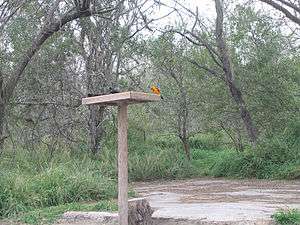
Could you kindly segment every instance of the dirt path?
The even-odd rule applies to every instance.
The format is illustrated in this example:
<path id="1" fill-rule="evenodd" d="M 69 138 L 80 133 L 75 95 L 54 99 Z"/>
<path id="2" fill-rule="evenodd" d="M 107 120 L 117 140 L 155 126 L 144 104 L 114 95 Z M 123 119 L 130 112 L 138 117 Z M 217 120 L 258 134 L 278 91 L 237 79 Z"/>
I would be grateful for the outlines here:
<path id="1" fill-rule="evenodd" d="M 140 196 L 146 197 L 150 202 L 151 206 L 156 209 L 153 217 L 162 218 L 188 219 L 206 222 L 210 223 L 215 222 L 221 224 L 224 222 L 232 222 L 232 224 L 246 224 L 245 221 L 247 221 L 251 224 L 264 224 L 270 220 L 270 216 L 279 208 L 300 208 L 300 181 L 272 181 L 250 180 L 199 179 L 197 180 L 174 181 L 168 182 L 134 183 L 134 187 Z"/>

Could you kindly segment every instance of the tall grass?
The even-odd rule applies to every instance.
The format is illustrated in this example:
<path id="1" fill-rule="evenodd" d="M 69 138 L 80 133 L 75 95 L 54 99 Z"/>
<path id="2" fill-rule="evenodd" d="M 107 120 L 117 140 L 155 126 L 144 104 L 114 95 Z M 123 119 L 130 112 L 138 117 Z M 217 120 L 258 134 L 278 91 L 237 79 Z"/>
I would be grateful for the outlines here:
<path id="1" fill-rule="evenodd" d="M 141 140 L 132 138 L 129 139 L 129 177 L 130 181 L 142 181 L 160 179 L 167 179 L 184 178 L 196 176 L 196 170 L 190 162 L 186 158 L 181 148 L 180 142 L 179 144 L 172 138 L 167 137 L 167 140 L 161 139 L 159 141 L 151 139 L 149 141 L 145 142 Z M 116 163 L 116 150 L 110 150 L 118 148 L 112 143 L 109 147 L 105 148 L 100 157 L 101 163 L 101 169 L 107 176 L 117 178 Z"/>
<path id="2" fill-rule="evenodd" d="M 6 160 L 2 160 L 0 175 L 0 217 L 5 217 L 16 214 L 20 212 L 27 211 L 42 207 L 55 206 L 62 204 L 83 201 L 109 199 L 116 197 L 116 181 L 104 176 L 97 168 L 97 163 L 90 159 L 86 158 L 72 158 L 66 154 L 60 155 L 51 162 L 44 161 L 44 158 L 42 157 L 33 162 L 25 153 L 19 153 L 13 164 L 7 154 Z M 66 160 L 61 160 L 63 158 Z"/>
<path id="3" fill-rule="evenodd" d="M 109 200 L 116 197 L 116 180 L 117 176 L 116 155 L 116 141 L 107 141 L 100 155 L 91 158 L 84 146 L 76 152 L 71 152 L 67 150 L 61 150 L 49 159 L 49 154 L 41 148 L 31 152 L 19 150 L 14 153 L 8 150 L 1 156 L 0 167 L 0 217 L 6 217 L 23 212 L 41 208 L 85 201 Z M 130 181 L 140 181 L 160 179 L 170 179 L 206 176 L 223 177 L 254 178 L 269 178 L 274 179 L 283 178 L 294 179 L 300 177 L 300 165 L 299 136 L 294 132 L 290 131 L 285 134 L 269 138 L 255 149 L 247 149 L 241 153 L 229 148 L 224 148 L 221 141 L 213 135 L 196 136 L 191 140 L 192 154 L 192 160 L 188 161 L 183 152 L 180 142 L 173 136 L 164 136 L 160 137 L 154 136 L 146 141 L 133 135 L 129 137 L 129 175 Z"/>
<path id="4" fill-rule="evenodd" d="M 7 217 L 20 213 L 46 207 L 62 205 L 67 203 L 71 203 L 85 201 L 91 201 L 108 200 L 116 197 L 116 180 L 117 176 L 116 155 L 116 146 L 111 145 L 105 147 L 99 156 L 93 158 L 86 152 L 71 153 L 63 150 L 59 154 L 55 154 L 50 160 L 46 151 L 40 149 L 38 155 L 26 151 L 18 150 L 15 155 L 6 152 L 2 157 L 0 164 L 0 217 Z M 155 147 L 150 143 L 131 143 L 129 150 L 129 176 L 131 181 L 135 181 L 159 179 L 169 179 L 189 177 L 197 175 L 195 171 L 178 147 L 163 149 L 159 147 Z"/>
<path id="5" fill-rule="evenodd" d="M 216 161 L 214 165 L 211 169 L 211 175 L 219 177 L 238 177 L 242 178 L 251 177 L 263 179 L 296 179 L 300 177 L 300 126 L 290 126 L 284 133 L 275 135 L 263 141 L 254 149 L 247 148 L 243 153 L 233 151 L 229 151 Z"/>
<path id="6" fill-rule="evenodd" d="M 160 179 L 164 179 L 185 178 L 196 176 L 196 171 L 192 164 L 186 159 L 185 155 L 176 148 L 170 148 L 162 149 L 158 147 L 144 146 L 144 153 L 136 152 L 132 152 L 129 161 L 129 176 L 132 181 L 140 181 Z"/>
<path id="7" fill-rule="evenodd" d="M 290 209 L 286 210 L 280 210 L 275 213 L 272 217 L 275 221 L 277 225 L 299 225 L 300 223 L 300 211 L 296 209 Z"/>

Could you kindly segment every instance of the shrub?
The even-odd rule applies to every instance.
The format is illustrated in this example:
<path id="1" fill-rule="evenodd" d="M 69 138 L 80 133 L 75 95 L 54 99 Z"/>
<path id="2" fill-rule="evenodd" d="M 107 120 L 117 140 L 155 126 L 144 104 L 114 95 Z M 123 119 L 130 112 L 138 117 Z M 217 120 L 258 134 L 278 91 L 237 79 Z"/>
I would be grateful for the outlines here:
<path id="1" fill-rule="evenodd" d="M 22 211 L 26 211 L 41 207 L 54 206 L 62 204 L 76 202 L 84 200 L 95 200 L 108 199 L 116 197 L 116 186 L 115 182 L 96 173 L 86 173 L 86 171 L 78 170 L 71 170 L 66 167 L 60 167 L 56 168 L 51 168 L 35 175 L 16 174 L 1 174 L 0 187 L 0 217 L 4 217 L 10 215 L 15 214 Z"/>
<path id="2" fill-rule="evenodd" d="M 295 162 L 297 163 L 291 162 L 289 162 L 284 164 L 280 166 L 279 166 L 278 170 L 277 177 L 274 178 L 283 179 L 281 178 L 288 179 L 300 179 L 300 161 Z"/>
<path id="3" fill-rule="evenodd" d="M 288 210 L 281 210 L 275 213 L 272 217 L 278 225 L 299 225 L 300 223 L 300 212 L 296 209 L 290 209 Z"/>
<path id="4" fill-rule="evenodd" d="M 210 150 L 214 150 L 219 148 L 221 145 L 221 139 L 218 135 L 214 134 L 198 134 L 190 138 L 190 147 L 194 149 Z"/>
<path id="5" fill-rule="evenodd" d="M 132 181 L 150 180 L 159 179 L 170 179 L 187 177 L 191 177 L 196 175 L 195 169 L 186 158 L 181 149 L 173 149 L 167 148 L 163 149 L 158 146 L 156 147 L 152 147 L 144 145 L 143 147 L 143 153 L 141 153 L 137 150 L 130 153 L 131 155 L 129 158 L 129 176 Z"/>
<path id="6" fill-rule="evenodd" d="M 181 143 L 178 137 L 174 135 L 155 135 L 151 137 L 151 138 L 148 142 L 148 144 L 158 147 L 163 148 L 161 149 L 168 148 L 178 148 L 178 146 L 181 146 Z"/>
<path id="7" fill-rule="evenodd" d="M 239 152 L 231 151 L 218 160 L 216 162 L 212 167 L 211 174 L 214 176 L 220 177 L 224 176 L 229 177 L 252 178 L 252 177 L 264 179 L 296 179 L 300 177 L 300 169 L 299 132 L 299 127 L 295 125 L 287 128 L 283 133 L 275 135 L 264 140 L 254 149 L 247 149 L 243 152 Z"/>
<path id="8" fill-rule="evenodd" d="M 92 203 L 70 203 L 58 206 L 54 206 L 48 207 L 41 209 L 37 209 L 29 212 L 23 213 L 19 215 L 17 220 L 24 223 L 37 225 L 44 224 L 53 224 L 59 217 L 59 216 L 65 212 L 70 211 L 117 211 L 117 204 L 115 201 L 101 200 L 103 201 Z M 18 224 L 17 221 L 16 224 Z"/>

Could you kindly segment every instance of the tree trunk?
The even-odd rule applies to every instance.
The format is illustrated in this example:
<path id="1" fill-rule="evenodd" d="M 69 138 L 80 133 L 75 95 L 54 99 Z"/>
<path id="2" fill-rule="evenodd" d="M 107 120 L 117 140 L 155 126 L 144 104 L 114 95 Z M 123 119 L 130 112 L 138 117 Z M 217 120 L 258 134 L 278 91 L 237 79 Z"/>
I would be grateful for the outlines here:
<path id="1" fill-rule="evenodd" d="M 241 131 L 239 128 L 238 124 L 237 123 L 235 124 L 236 128 L 237 143 L 238 149 L 241 153 L 242 152 L 244 151 L 244 147 L 242 138 Z"/>
<path id="2" fill-rule="evenodd" d="M 1 71 L 0 74 L 0 155 L 3 149 L 4 141 L 5 138 L 4 135 L 4 126 L 5 110 L 5 103 L 3 97 L 3 77 Z"/>
<path id="3" fill-rule="evenodd" d="M 90 115 L 88 124 L 90 136 L 90 148 L 92 155 L 96 155 L 97 153 L 101 151 L 101 143 L 104 131 L 103 129 L 103 125 L 102 125 L 104 117 L 105 107 L 96 105 L 90 105 L 89 108 Z"/>
<path id="4" fill-rule="evenodd" d="M 143 135 L 143 139 L 144 143 L 146 142 L 147 138 L 146 134 L 146 130 L 143 129 L 142 131 Z"/>
<path id="5" fill-rule="evenodd" d="M 246 128 L 250 142 L 255 146 L 258 138 L 258 133 L 256 128 L 253 122 L 249 111 L 247 110 L 246 105 L 241 92 L 238 88 L 234 82 L 234 74 L 231 63 L 230 58 L 225 39 L 224 35 L 223 26 L 223 0 L 216 0 L 216 10 L 217 14 L 216 29 L 216 38 L 218 50 L 220 54 L 221 59 L 225 78 L 226 84 L 228 87 L 231 95 L 239 109 L 241 117 Z"/>
<path id="6" fill-rule="evenodd" d="M 241 117 L 246 128 L 250 141 L 255 145 L 257 141 L 258 136 L 257 131 L 254 125 L 249 111 L 247 110 L 246 105 L 243 99 L 241 91 L 237 88 L 233 82 L 229 81 L 226 79 L 227 84 L 230 90 L 230 92 L 238 107 L 240 112 Z"/>
<path id="7" fill-rule="evenodd" d="M 235 85 L 232 81 L 229 81 L 226 79 L 227 84 L 229 88 L 231 94 L 239 109 L 241 117 L 245 126 L 251 143 L 256 144 L 258 136 L 256 127 L 254 125 L 249 111 L 247 110 L 246 105 L 243 99 L 242 93 L 241 92 Z"/>
<path id="8" fill-rule="evenodd" d="M 181 143 L 182 141 L 183 148 L 188 160 L 192 160 L 191 159 L 190 147 L 188 138 L 185 136 L 181 137 L 180 136 Z"/>
<path id="9" fill-rule="evenodd" d="M 5 112 L 5 108 L 4 104 L 0 103 L 0 154 L 2 153 L 3 149 L 4 142 L 5 138 L 4 133 L 4 122 Z"/>
<path id="10" fill-rule="evenodd" d="M 187 156 L 188 160 L 192 160 L 191 159 L 190 147 L 188 139 L 184 139 L 183 144 L 184 150 Z"/>
<path id="11" fill-rule="evenodd" d="M 152 215 L 154 211 L 151 207 L 148 201 L 144 198 L 135 198 L 137 199 L 132 199 L 128 201 L 128 225 L 154 225 Z M 114 224 L 118 224 L 118 213 L 102 212 L 84 212 L 74 211 L 72 212 L 65 212 L 62 216 L 62 222 L 66 222 L 71 221 L 77 224 L 86 224 L 82 221 L 88 221 L 95 222 L 92 224 Z M 157 224 L 156 221 L 158 219 L 155 219 L 155 224 Z"/>
<path id="12" fill-rule="evenodd" d="M 187 156 L 188 160 L 191 160 L 190 150 L 188 134 L 188 114 L 189 114 L 188 110 L 187 97 L 187 93 L 186 89 L 182 83 L 181 91 L 182 90 L 181 92 L 183 103 L 182 105 L 183 115 L 182 139 L 184 150 Z"/>

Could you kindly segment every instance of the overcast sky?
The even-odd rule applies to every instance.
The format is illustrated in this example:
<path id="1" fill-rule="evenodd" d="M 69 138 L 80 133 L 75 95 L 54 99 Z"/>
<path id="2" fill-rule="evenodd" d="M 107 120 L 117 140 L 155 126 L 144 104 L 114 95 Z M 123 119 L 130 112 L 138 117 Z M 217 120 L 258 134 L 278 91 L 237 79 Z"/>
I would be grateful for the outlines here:
<path id="1" fill-rule="evenodd" d="M 199 12 L 203 18 L 204 17 L 210 18 L 215 17 L 215 7 L 214 0 L 186 0 L 186 6 L 191 9 L 194 10 L 195 10 L 196 7 L 198 7 Z"/>
<path id="2" fill-rule="evenodd" d="M 182 4 L 187 8 L 195 12 L 196 11 L 196 7 L 198 7 L 199 14 L 200 14 L 202 18 L 206 18 L 213 19 L 215 18 L 215 9 L 214 0 L 181 0 Z M 172 15 L 163 20 L 163 24 L 171 24 L 178 20 L 178 15 L 174 12 Z M 158 16 L 166 15 L 171 9 L 167 7 L 161 7 L 159 11 L 158 12 Z M 163 2 L 170 6 L 171 7 L 182 8 L 178 5 L 175 6 L 175 5 L 174 1 L 170 0 L 164 0 Z"/>
<path id="3" fill-rule="evenodd" d="M 198 11 L 201 18 L 214 22 L 216 17 L 215 6 L 215 0 L 176 0 L 181 2 L 185 7 L 195 12 L 197 6 L 198 7 Z M 288 34 L 289 33 L 296 28 L 299 29 L 294 23 L 284 17 L 283 14 L 266 4 L 261 3 L 259 0 L 254 3 L 254 7 L 258 10 L 262 10 L 271 17 L 276 19 L 281 18 L 285 18 L 286 24 L 281 27 L 283 32 Z M 157 25 L 162 28 L 167 25 L 174 25 L 176 21 L 180 22 L 178 14 L 174 13 L 163 20 L 158 21 Z M 161 7 L 159 11 L 157 11 L 157 15 L 154 16 L 159 17 L 167 14 L 172 9 L 165 7 Z M 175 5 L 174 0 L 162 0 L 161 2 L 165 3 L 172 7 L 176 6 Z M 194 21 L 192 17 L 187 16 L 183 19 L 185 19 L 187 23 L 193 24 Z M 236 4 L 243 4 L 247 0 L 237 0 L 233 2 Z M 232 9 L 236 6 L 231 3 L 230 8 Z M 176 8 L 181 8 L 177 4 Z"/>

